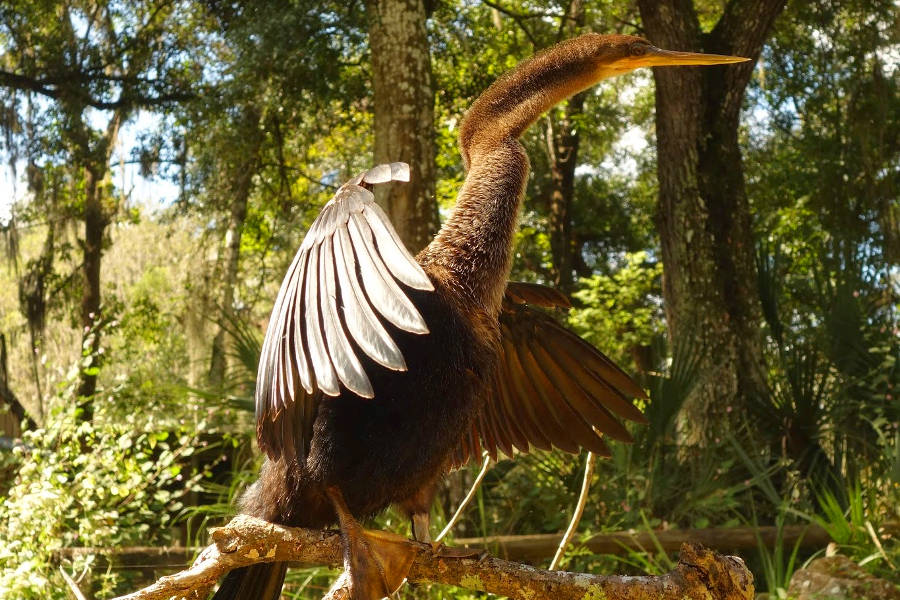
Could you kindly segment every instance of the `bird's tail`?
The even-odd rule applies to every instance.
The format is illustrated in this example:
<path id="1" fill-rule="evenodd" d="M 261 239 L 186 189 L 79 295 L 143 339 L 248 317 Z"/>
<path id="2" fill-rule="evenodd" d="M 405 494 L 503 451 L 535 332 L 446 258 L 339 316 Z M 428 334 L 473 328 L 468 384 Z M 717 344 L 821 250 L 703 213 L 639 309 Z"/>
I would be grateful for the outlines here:
<path id="1" fill-rule="evenodd" d="M 333 509 L 323 494 L 308 485 L 309 478 L 301 471 L 299 466 L 281 461 L 266 460 L 261 471 L 259 480 L 247 489 L 240 501 L 241 512 L 273 523 L 312 528 L 320 528 L 336 520 Z M 278 600 L 286 574 L 287 562 L 273 563 L 260 563 L 233 570 L 224 579 L 212 600 Z"/>
<path id="2" fill-rule="evenodd" d="M 279 600 L 287 568 L 287 563 L 279 562 L 277 563 L 260 563 L 236 569 L 227 574 L 212 600 Z"/>

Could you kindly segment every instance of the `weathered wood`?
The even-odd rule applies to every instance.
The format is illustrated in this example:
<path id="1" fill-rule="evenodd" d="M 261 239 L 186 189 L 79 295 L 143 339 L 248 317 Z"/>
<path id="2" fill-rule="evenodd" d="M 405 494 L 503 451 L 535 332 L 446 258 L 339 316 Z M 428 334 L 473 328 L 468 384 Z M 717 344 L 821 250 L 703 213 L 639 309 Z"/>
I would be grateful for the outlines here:
<path id="1" fill-rule="evenodd" d="M 720 555 L 697 545 L 686 544 L 680 548 L 680 558 L 675 570 L 661 576 L 601 576 L 589 574 L 541 570 L 529 566 L 490 557 L 480 561 L 472 560 L 442 561 L 439 579 L 433 578 L 433 571 L 418 572 L 422 563 L 414 563 L 408 579 L 414 582 L 438 582 L 516 599 L 551 598 L 561 600 L 578 599 L 631 600 L 666 600 L 705 599 L 728 600 L 754 597 L 754 588 L 751 575 L 740 558 Z M 345 577 L 322 600 L 350 600 L 350 594 Z"/>
<path id="2" fill-rule="evenodd" d="M 739 558 L 722 556 L 696 545 L 686 544 L 681 549 L 681 556 L 676 569 L 666 575 L 646 577 L 606 576 L 542 570 L 488 556 L 480 558 L 443 558 L 435 554 L 430 545 L 407 541 L 415 550 L 417 556 L 407 577 L 412 582 L 433 582 L 488 592 L 513 598 L 553 598 L 557 599 L 604 598 L 611 600 L 710 598 L 725 600 L 752 599 L 754 592 L 752 576 Z M 171 576 L 163 577 L 151 586 L 122 597 L 117 600 L 146 600 L 205 597 L 222 575 L 235 568 L 259 562 L 295 562 L 335 567 L 341 564 L 340 536 L 337 532 L 283 527 L 240 514 L 226 526 L 212 531 L 214 544 L 205 549 L 191 568 Z M 329 599 L 348 598 L 346 587 L 339 587 L 329 592 Z"/>

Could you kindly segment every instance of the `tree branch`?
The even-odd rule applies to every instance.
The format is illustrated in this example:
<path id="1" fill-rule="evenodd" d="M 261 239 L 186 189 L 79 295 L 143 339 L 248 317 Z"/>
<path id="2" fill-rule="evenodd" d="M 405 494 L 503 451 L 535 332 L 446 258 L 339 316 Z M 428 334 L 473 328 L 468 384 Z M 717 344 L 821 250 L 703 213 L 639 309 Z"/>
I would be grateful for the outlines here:
<path id="1" fill-rule="evenodd" d="M 525 23 L 526 20 L 536 15 L 524 14 L 516 12 L 503 6 L 497 2 L 490 0 L 484 0 L 486 5 L 513 19 L 523 32 L 532 45 L 534 52 L 542 47 Z"/>
<path id="2" fill-rule="evenodd" d="M 47 86 L 44 80 L 40 80 L 3 70 L 0 70 L 0 87 L 4 87 L 34 92 L 56 100 L 59 96 L 58 90 Z"/>
<path id="3" fill-rule="evenodd" d="M 756 59 L 771 31 L 774 21 L 786 6 L 786 0 L 731 0 L 726 6 L 722 15 L 710 35 L 714 45 L 720 51 Z"/>
<path id="4" fill-rule="evenodd" d="M 722 556 L 696 545 L 684 544 L 676 570 L 661 576 L 605 576 L 544 570 L 487 556 L 480 558 L 448 558 L 435 555 L 430 545 L 409 541 L 418 553 L 407 577 L 410 582 L 432 582 L 483 591 L 516 599 L 532 598 L 579 599 L 587 597 L 614 600 L 709 598 L 724 600 L 753 599 L 752 576 L 739 558 Z M 287 562 L 334 567 L 343 564 L 339 533 L 280 526 L 240 514 L 224 527 L 212 530 L 213 544 L 206 548 L 189 569 L 161 579 L 148 587 L 117 599 L 121 600 L 204 599 L 220 577 L 232 569 L 260 562 Z M 334 600 L 350 598 L 345 583 L 332 589 L 327 598 Z"/>
<path id="5" fill-rule="evenodd" d="M 739 92 L 726 94 L 721 100 L 720 114 L 730 116 L 730 120 L 737 120 L 742 105 L 743 93 L 749 81 L 766 40 L 772 31 L 775 20 L 785 7 L 787 0 L 731 0 L 714 28 L 706 37 L 703 51 L 744 56 L 753 60 L 724 71 L 725 89 Z"/>
<path id="6" fill-rule="evenodd" d="M 118 100 L 101 100 L 90 96 L 82 90 L 73 88 L 70 92 L 77 93 L 79 100 L 88 106 L 101 110 L 112 110 L 125 109 L 130 110 L 137 107 L 143 107 L 147 108 L 192 100 L 197 97 L 197 93 L 186 91 L 177 91 L 162 92 L 154 96 L 147 96 L 131 93 L 123 94 Z M 52 99 L 60 99 L 62 92 L 55 78 L 44 78 L 40 79 L 0 69 L 0 86 L 15 89 L 34 92 Z M 113 81 L 113 78 L 106 76 L 104 80 Z M 151 84 L 156 84 L 156 81 L 150 81 Z M 123 77 L 119 79 L 127 83 Z"/>

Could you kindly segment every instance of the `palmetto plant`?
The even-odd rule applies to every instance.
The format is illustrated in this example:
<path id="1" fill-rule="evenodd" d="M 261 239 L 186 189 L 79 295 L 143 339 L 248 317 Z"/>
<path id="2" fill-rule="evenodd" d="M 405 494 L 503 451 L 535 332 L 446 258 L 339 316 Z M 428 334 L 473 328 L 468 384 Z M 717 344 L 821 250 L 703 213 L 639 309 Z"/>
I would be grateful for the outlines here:
<path id="1" fill-rule="evenodd" d="M 769 440 L 773 448 L 780 448 L 798 471 L 810 481 L 814 489 L 826 490 L 845 507 L 849 501 L 844 481 L 857 479 L 867 471 L 876 473 L 887 468 L 879 431 L 897 422 L 900 411 L 895 393 L 900 377 L 900 339 L 897 335 L 896 291 L 885 285 L 884 274 L 861 267 L 852 254 L 837 267 L 832 256 L 823 251 L 821 262 L 815 263 L 809 281 L 787 293 L 784 289 L 785 273 L 791 268 L 776 246 L 760 246 L 757 261 L 760 297 L 770 339 L 768 358 L 771 393 L 759 399 L 755 415 L 763 425 L 759 430 L 773 432 Z"/>

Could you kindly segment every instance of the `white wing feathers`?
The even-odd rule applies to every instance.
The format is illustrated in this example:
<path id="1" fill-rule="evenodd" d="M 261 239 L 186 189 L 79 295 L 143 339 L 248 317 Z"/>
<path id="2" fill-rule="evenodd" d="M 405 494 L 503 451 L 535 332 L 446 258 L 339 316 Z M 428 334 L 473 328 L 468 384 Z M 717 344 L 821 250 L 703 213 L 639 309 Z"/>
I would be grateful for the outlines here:
<path id="1" fill-rule="evenodd" d="M 404 246 L 367 186 L 388 181 L 409 181 L 409 168 L 404 162 L 378 166 L 358 176 L 340 188 L 313 223 L 285 276 L 274 306 L 262 348 L 256 391 L 257 415 L 277 415 L 295 399 L 300 385 L 310 395 L 316 390 L 332 396 L 340 394 L 340 384 L 362 397 L 373 397 L 374 392 L 357 352 L 357 348 L 374 361 L 390 369 L 405 370 L 406 364 L 398 347 L 379 319 L 378 315 L 402 330 L 420 334 L 429 333 L 424 319 L 398 283 L 420 290 L 434 290 L 432 282 Z M 305 421 L 310 415 L 296 415 Z"/>

